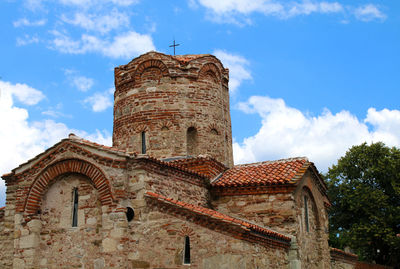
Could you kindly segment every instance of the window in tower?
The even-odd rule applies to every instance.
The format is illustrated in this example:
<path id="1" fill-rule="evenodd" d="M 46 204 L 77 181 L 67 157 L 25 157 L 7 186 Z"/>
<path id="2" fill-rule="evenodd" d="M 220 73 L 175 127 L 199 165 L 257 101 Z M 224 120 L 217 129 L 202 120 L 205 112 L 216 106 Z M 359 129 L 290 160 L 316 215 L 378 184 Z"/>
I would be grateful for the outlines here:
<path id="1" fill-rule="evenodd" d="M 78 199 L 79 201 L 78 192 L 78 188 L 74 188 L 73 191 L 73 206 L 72 223 L 72 227 L 77 227 L 78 221 Z"/>
<path id="2" fill-rule="evenodd" d="M 146 154 L 146 133 L 143 131 L 141 134 L 141 152 L 142 154 Z"/>
<path id="3" fill-rule="evenodd" d="M 196 154 L 197 140 L 197 132 L 196 128 L 192 127 L 189 127 L 187 131 L 187 155 L 194 155 Z"/>
<path id="4" fill-rule="evenodd" d="M 189 264 L 191 263 L 190 254 L 190 240 L 189 236 L 185 236 L 185 240 L 184 253 L 184 257 L 183 264 Z"/>

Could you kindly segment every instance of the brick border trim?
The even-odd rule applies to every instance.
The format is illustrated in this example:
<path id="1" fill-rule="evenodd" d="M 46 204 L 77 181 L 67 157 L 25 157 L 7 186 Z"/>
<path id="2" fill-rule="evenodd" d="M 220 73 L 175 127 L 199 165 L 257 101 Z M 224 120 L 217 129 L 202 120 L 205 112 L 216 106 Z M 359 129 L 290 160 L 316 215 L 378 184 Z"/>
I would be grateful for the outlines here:
<path id="1" fill-rule="evenodd" d="M 207 72 L 211 71 L 214 75 L 218 82 L 219 83 L 221 83 L 222 80 L 221 73 L 218 68 L 214 63 L 207 63 L 201 68 L 198 74 L 198 79 L 204 78 L 202 77 L 207 74 Z"/>
<path id="2" fill-rule="evenodd" d="M 169 74 L 167 66 L 160 60 L 156 59 L 149 59 L 151 60 L 146 60 L 139 64 L 136 70 L 134 76 L 134 80 L 136 84 L 139 81 L 144 70 L 151 67 L 155 67 L 159 68 L 163 76 L 168 76 Z"/>
<path id="3" fill-rule="evenodd" d="M 41 199 L 49 184 L 52 180 L 61 175 L 67 173 L 77 173 L 82 174 L 91 179 L 99 193 L 99 198 L 102 205 L 111 205 L 113 200 L 113 199 L 109 182 L 102 171 L 96 166 L 86 161 L 78 159 L 69 159 L 60 161 L 48 167 L 39 175 L 31 186 L 26 200 L 24 208 L 18 210 L 16 211 L 25 212 L 29 215 L 35 215 L 39 210 Z"/>

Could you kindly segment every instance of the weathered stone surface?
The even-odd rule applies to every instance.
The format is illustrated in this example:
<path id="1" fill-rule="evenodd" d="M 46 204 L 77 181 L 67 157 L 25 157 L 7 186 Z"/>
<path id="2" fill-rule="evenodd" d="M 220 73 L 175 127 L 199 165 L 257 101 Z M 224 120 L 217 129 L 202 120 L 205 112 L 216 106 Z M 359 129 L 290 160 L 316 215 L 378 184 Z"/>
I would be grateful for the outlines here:
<path id="1" fill-rule="evenodd" d="M 136 260 L 132 260 L 134 261 L 131 261 L 132 268 L 148 268 L 150 267 L 150 263 L 146 261 Z"/>
<path id="2" fill-rule="evenodd" d="M 20 248 L 24 249 L 29 248 L 34 248 L 38 246 L 40 242 L 39 236 L 36 234 L 29 234 L 31 235 L 24 236 L 19 239 L 19 242 Z"/>

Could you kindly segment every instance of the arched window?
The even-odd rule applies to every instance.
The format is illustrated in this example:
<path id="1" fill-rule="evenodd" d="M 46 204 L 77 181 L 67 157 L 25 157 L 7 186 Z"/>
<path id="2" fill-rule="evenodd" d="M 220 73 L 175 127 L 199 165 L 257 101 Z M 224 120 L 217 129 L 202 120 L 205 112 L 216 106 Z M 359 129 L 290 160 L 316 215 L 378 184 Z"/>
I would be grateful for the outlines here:
<path id="1" fill-rule="evenodd" d="M 144 130 L 142 133 L 141 131 L 141 152 L 142 154 L 146 154 L 146 134 Z"/>
<path id="2" fill-rule="evenodd" d="M 189 127 L 187 131 L 187 155 L 196 155 L 197 141 L 197 132 L 196 128 L 192 127 Z"/>
<path id="3" fill-rule="evenodd" d="M 185 236 L 185 240 L 184 253 L 184 257 L 183 264 L 189 264 L 191 263 L 190 254 L 190 240 L 189 236 Z"/>
<path id="4" fill-rule="evenodd" d="M 306 196 L 304 196 L 304 218 L 306 231 L 309 232 L 309 220 L 308 203 L 308 197 Z"/>
<path id="5" fill-rule="evenodd" d="M 131 207 L 127 207 L 126 216 L 128 222 L 132 221 L 134 218 L 134 211 Z"/>
<path id="6" fill-rule="evenodd" d="M 73 204 L 72 221 L 72 227 L 77 227 L 78 221 L 78 199 L 79 201 L 78 192 L 78 188 L 74 188 L 73 191 Z"/>

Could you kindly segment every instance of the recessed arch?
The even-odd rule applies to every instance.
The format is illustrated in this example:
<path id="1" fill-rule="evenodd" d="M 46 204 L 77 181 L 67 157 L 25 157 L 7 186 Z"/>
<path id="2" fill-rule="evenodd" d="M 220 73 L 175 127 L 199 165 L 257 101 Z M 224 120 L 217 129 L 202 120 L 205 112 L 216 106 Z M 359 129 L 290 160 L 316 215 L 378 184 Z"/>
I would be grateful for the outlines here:
<path id="1" fill-rule="evenodd" d="M 301 193 L 300 198 L 300 204 L 304 206 L 304 197 L 306 193 L 310 201 L 308 201 L 311 205 L 316 224 L 317 228 L 321 227 L 320 226 L 320 220 L 319 213 L 316 202 L 313 195 L 311 191 L 308 187 L 304 186 Z"/>
<path id="2" fill-rule="evenodd" d="M 36 214 L 40 208 L 40 204 L 42 197 L 52 180 L 63 174 L 72 173 L 78 173 L 87 176 L 93 183 L 99 194 L 99 199 L 102 205 L 111 205 L 113 200 L 113 199 L 109 182 L 102 171 L 95 165 L 80 159 L 66 159 L 53 164 L 45 169 L 35 180 L 31 186 L 28 194 L 24 209 L 25 213 L 32 215 Z"/>
<path id="3" fill-rule="evenodd" d="M 198 78 L 199 80 L 204 79 L 211 76 L 214 80 L 217 80 L 214 82 L 219 83 L 221 80 L 221 74 L 218 68 L 215 64 L 211 63 L 208 63 L 204 65 L 199 72 Z"/>
<path id="4" fill-rule="evenodd" d="M 161 77 L 162 76 L 166 76 L 169 74 L 167 66 L 161 61 L 159 60 L 149 60 L 142 62 L 136 69 L 134 77 L 135 78 L 135 82 L 139 82 L 141 79 L 143 72 L 147 69 L 152 68 L 156 68 L 160 70 Z"/>

